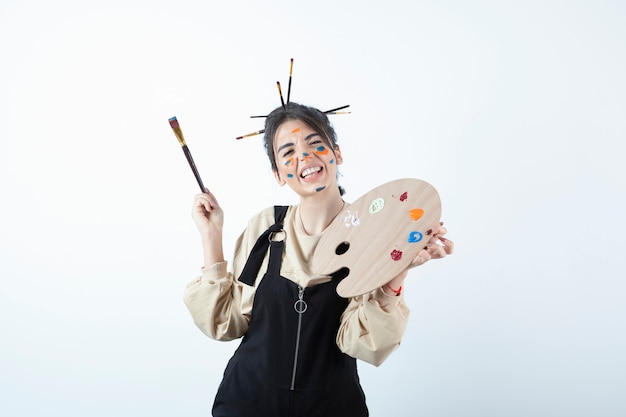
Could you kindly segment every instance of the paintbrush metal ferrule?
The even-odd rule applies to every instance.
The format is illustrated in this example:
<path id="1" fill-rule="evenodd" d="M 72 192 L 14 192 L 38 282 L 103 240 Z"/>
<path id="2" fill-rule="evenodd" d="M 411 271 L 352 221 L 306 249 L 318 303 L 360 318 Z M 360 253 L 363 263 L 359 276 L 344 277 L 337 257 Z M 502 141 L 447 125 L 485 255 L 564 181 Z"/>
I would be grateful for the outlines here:
<path id="1" fill-rule="evenodd" d="M 175 116 L 169 119 L 168 120 L 170 125 L 177 139 L 181 146 L 186 146 L 184 136 L 176 117 Z"/>

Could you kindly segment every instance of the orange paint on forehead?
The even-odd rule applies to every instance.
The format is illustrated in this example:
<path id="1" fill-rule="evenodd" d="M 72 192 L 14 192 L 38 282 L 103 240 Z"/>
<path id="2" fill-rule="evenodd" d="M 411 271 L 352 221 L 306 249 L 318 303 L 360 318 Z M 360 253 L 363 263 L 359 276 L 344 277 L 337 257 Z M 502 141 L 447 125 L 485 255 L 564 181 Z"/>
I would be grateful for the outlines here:
<path id="1" fill-rule="evenodd" d="M 291 131 L 292 134 L 297 133 L 300 131 L 300 128 L 296 128 Z"/>

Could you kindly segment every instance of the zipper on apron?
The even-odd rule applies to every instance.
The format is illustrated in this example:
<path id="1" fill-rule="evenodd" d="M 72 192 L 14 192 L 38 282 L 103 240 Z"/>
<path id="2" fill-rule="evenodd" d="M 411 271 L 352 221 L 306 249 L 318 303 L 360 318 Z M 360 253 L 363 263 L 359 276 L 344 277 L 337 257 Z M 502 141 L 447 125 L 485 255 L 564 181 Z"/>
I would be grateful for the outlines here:
<path id="1" fill-rule="evenodd" d="M 296 373 L 298 358 L 300 338 L 301 331 L 302 317 L 303 313 L 307 310 L 307 304 L 303 299 L 305 288 L 298 286 L 299 291 L 298 296 L 298 300 L 294 304 L 294 308 L 298 315 L 298 323 L 295 348 L 293 368 L 292 374 L 292 378 L 290 390 L 295 390 L 295 383 Z"/>

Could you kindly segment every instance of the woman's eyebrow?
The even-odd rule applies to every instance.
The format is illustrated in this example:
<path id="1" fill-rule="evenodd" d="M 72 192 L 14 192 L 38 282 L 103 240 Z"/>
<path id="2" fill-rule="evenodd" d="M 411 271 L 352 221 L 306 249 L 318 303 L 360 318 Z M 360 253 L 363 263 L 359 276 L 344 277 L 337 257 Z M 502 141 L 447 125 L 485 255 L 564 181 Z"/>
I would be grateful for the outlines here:
<path id="1" fill-rule="evenodd" d="M 295 146 L 294 143 L 290 142 L 282 145 L 276 150 L 276 153 L 278 153 L 282 150 L 289 147 L 294 146 Z M 321 136 L 319 133 L 315 132 L 308 134 L 303 140 L 306 141 L 308 141 L 314 137 L 317 136 Z"/>
<path id="2" fill-rule="evenodd" d="M 286 143 L 282 145 L 276 150 L 276 153 L 278 153 L 285 148 L 287 148 L 295 145 L 293 144 L 295 143 Z"/>

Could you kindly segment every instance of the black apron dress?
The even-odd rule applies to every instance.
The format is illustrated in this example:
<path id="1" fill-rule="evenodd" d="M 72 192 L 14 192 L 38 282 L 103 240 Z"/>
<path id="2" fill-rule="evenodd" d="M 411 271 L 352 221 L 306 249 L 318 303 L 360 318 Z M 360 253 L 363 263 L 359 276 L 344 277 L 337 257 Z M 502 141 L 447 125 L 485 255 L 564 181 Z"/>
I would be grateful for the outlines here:
<path id="1" fill-rule="evenodd" d="M 276 224 L 271 227 L 260 237 L 252 251 L 248 262 L 260 265 L 269 244 L 270 252 L 268 269 L 256 291 L 248 331 L 227 366 L 213 406 L 213 416 L 218 417 L 363 417 L 369 415 L 357 372 L 356 360 L 340 351 L 335 342 L 341 316 L 349 301 L 336 295 L 336 287 L 343 277 L 335 275 L 331 281 L 303 289 L 290 280 L 280 276 L 280 270 L 284 241 L 270 241 L 272 233 L 280 231 L 287 207 L 277 206 L 275 210 Z M 249 285 L 254 284 L 259 267 L 248 268 L 247 264 L 239 280 Z"/>

